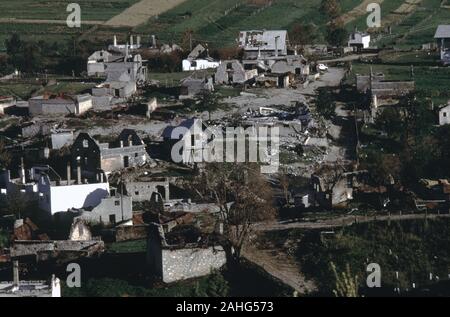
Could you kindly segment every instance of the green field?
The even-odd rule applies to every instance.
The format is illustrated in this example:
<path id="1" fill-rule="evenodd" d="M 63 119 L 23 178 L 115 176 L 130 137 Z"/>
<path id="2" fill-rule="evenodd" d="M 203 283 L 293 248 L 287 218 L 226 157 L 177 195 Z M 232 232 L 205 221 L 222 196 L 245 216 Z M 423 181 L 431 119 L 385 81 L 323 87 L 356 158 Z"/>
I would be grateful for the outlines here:
<path id="1" fill-rule="evenodd" d="M 314 0 L 275 0 L 272 5 L 266 7 L 251 5 L 247 1 L 237 0 L 224 1 L 220 0 L 189 0 L 184 3 L 137 28 L 138 32 L 152 32 L 162 39 L 168 41 L 172 40 L 179 41 L 183 32 L 188 29 L 193 31 L 195 40 L 209 43 L 215 47 L 235 45 L 239 31 L 251 29 L 290 29 L 294 23 L 315 23 L 322 32 L 328 20 L 318 12 L 320 1 Z M 360 2 L 356 0 L 341 0 L 343 10 L 351 9 Z M 317 34 L 317 41 L 322 41 L 322 34 Z"/>
<path id="2" fill-rule="evenodd" d="M 139 0 L 79 0 L 75 1 L 69 0 L 18 0 L 10 1 L 2 0 L 0 14 L 0 18 L 33 19 L 66 20 L 68 14 L 66 11 L 67 5 L 74 2 L 79 4 L 81 8 L 82 19 L 99 21 L 107 20 L 121 12 Z"/>

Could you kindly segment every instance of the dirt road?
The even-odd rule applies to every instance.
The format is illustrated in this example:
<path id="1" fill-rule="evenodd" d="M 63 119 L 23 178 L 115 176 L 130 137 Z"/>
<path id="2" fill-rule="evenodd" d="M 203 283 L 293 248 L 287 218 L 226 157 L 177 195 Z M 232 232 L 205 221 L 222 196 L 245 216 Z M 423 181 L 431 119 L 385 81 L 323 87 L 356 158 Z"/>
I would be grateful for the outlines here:
<path id="1" fill-rule="evenodd" d="M 26 19 L 6 18 L 0 18 L 0 23 L 21 24 L 49 24 L 66 25 L 68 21 L 64 20 L 52 20 L 30 19 Z M 84 25 L 99 25 L 104 23 L 104 21 L 86 20 L 81 20 L 81 24 Z"/>
<path id="2" fill-rule="evenodd" d="M 419 219 L 427 219 L 450 218 L 450 214 L 433 215 L 415 214 L 406 214 L 408 215 L 374 216 L 345 216 L 337 218 L 313 222 L 282 222 L 259 224 L 255 226 L 255 230 L 260 231 L 276 231 L 292 229 L 331 229 L 345 226 L 349 226 L 358 223 L 365 223 L 377 221 L 399 221 Z"/>

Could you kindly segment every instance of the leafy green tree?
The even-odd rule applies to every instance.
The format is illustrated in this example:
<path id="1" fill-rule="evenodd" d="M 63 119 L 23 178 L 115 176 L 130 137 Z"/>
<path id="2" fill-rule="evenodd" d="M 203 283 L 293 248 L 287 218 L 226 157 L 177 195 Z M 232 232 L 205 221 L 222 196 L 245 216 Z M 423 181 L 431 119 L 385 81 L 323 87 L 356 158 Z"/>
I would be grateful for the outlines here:
<path id="1" fill-rule="evenodd" d="M 327 119 L 331 119 L 335 114 L 336 105 L 332 94 L 327 88 L 319 88 L 318 92 L 318 96 L 316 102 L 316 106 L 317 110 L 321 115 Z"/>

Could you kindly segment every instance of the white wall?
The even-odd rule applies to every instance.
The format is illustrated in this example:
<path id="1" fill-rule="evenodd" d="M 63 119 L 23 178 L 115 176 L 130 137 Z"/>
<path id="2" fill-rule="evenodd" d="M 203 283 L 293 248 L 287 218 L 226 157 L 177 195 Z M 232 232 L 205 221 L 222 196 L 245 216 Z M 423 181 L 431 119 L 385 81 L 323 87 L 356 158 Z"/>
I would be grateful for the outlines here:
<path id="1" fill-rule="evenodd" d="M 109 183 L 86 184 L 65 186 L 50 186 L 46 177 L 41 177 L 38 187 L 39 189 L 39 207 L 44 210 L 52 214 L 52 215 L 58 212 L 63 212 L 73 208 L 94 207 L 98 206 L 103 198 L 109 196 Z"/>
<path id="2" fill-rule="evenodd" d="M 442 125 L 450 124 L 450 104 L 449 106 L 442 108 L 439 113 L 439 124 Z"/>
<path id="3" fill-rule="evenodd" d="M 183 71 L 192 71 L 205 69 L 216 68 L 220 65 L 220 62 L 213 62 L 206 60 L 202 59 L 198 59 L 194 61 L 191 61 L 186 59 L 182 61 L 182 65 Z M 192 63 L 196 63 L 196 66 L 192 66 Z"/>

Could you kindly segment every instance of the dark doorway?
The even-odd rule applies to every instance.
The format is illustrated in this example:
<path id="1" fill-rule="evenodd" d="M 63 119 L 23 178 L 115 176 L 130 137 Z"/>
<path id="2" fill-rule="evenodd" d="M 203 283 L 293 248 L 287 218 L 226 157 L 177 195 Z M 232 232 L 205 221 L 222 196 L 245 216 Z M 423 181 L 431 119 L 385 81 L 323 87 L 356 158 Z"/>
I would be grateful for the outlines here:
<path id="1" fill-rule="evenodd" d="M 124 158 L 124 168 L 128 168 L 129 166 L 129 158 L 130 157 L 126 156 Z"/>

